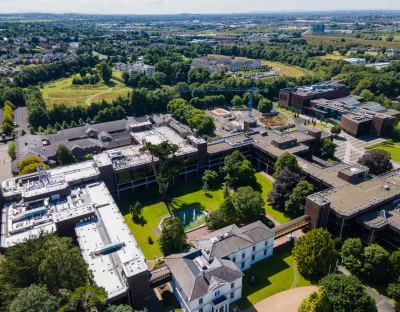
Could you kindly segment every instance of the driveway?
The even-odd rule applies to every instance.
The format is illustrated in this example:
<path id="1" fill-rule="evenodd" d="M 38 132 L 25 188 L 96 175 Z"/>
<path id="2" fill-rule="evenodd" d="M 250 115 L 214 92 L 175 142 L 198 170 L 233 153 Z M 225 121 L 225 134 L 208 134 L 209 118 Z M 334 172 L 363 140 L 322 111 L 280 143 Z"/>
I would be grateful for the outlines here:
<path id="1" fill-rule="evenodd" d="M 297 312 L 299 307 L 301 303 L 308 295 L 317 290 L 317 286 L 307 286 L 305 287 L 301 287 L 281 292 L 265 299 L 246 309 L 244 312 L 263 312 L 267 311 L 280 312 Z"/>
<path id="2" fill-rule="evenodd" d="M 0 144 L 0 181 L 3 181 L 7 179 L 12 178 L 12 172 L 11 161 L 12 161 L 9 155 L 8 154 L 8 145 L 6 144 Z"/>
<path id="3" fill-rule="evenodd" d="M 28 130 L 27 124 L 28 126 L 27 115 L 27 107 L 18 107 L 18 108 L 14 110 L 14 119 L 18 125 L 18 130 L 24 129 L 27 133 L 29 129 Z"/>

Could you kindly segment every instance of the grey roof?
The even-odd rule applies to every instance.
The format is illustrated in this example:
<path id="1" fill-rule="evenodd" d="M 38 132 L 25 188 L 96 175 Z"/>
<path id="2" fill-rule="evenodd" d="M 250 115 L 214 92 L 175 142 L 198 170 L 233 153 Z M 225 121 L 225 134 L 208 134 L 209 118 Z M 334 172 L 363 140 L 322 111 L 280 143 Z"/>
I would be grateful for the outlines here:
<path id="1" fill-rule="evenodd" d="M 212 263 L 208 263 L 208 268 L 203 271 L 198 267 L 194 260 L 197 258 L 202 256 L 201 251 L 192 249 L 188 252 L 171 255 L 165 258 L 165 260 L 172 274 L 179 284 L 186 297 L 191 301 L 201 297 L 208 293 L 213 288 L 221 284 L 233 282 L 244 275 L 231 260 L 215 259 Z"/>
<path id="2" fill-rule="evenodd" d="M 261 241 L 266 240 L 274 236 L 274 232 L 259 220 L 255 222 L 240 228 L 235 225 L 231 225 L 203 236 L 192 241 L 192 244 L 198 249 L 202 249 L 204 257 L 211 261 L 215 258 L 223 258 L 229 255 Z M 219 239 L 217 241 L 213 241 L 214 237 Z"/>

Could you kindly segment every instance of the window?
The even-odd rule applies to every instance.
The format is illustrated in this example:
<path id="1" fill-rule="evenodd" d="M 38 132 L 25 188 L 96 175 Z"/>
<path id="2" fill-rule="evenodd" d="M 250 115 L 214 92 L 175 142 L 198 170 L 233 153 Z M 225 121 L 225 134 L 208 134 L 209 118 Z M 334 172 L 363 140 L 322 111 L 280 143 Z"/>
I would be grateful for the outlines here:
<path id="1" fill-rule="evenodd" d="M 199 305 L 202 305 L 203 303 L 203 298 L 200 298 L 199 301 Z"/>
<path id="2" fill-rule="evenodd" d="M 265 241 L 265 246 L 268 246 L 268 241 Z"/>
<path id="3" fill-rule="evenodd" d="M 241 264 L 241 268 L 244 268 L 245 264 L 245 262 L 242 262 Z"/>
<path id="4" fill-rule="evenodd" d="M 230 298 L 233 299 L 234 297 L 234 292 L 230 293 Z"/>
<path id="5" fill-rule="evenodd" d="M 252 255 L 252 261 L 256 260 L 255 259 L 255 255 Z"/>
<path id="6" fill-rule="evenodd" d="M 236 257 L 233 257 L 232 260 L 235 264 L 236 261 Z"/>
<path id="7" fill-rule="evenodd" d="M 245 253 L 242 253 L 242 259 L 246 258 L 245 257 Z"/>
<path id="8" fill-rule="evenodd" d="M 267 250 L 264 250 L 264 255 L 268 254 L 267 253 Z"/>
<path id="9" fill-rule="evenodd" d="M 231 283 L 231 289 L 235 288 L 234 287 L 234 283 Z"/>
<path id="10" fill-rule="evenodd" d="M 254 246 L 252 247 L 253 253 L 256 249 L 256 246 Z"/>
<path id="11" fill-rule="evenodd" d="M 215 292 L 215 297 L 218 297 L 220 295 L 220 291 L 219 290 Z"/>

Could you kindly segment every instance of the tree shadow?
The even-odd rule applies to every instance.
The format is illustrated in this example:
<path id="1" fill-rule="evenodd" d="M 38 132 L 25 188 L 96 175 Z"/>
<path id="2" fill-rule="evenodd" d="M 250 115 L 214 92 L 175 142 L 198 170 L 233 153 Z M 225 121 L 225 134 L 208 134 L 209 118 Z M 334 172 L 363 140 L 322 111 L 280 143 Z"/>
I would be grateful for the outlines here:
<path id="1" fill-rule="evenodd" d="M 110 88 L 112 88 L 116 86 L 116 83 L 110 80 L 110 81 L 106 83 L 105 81 L 104 84 Z"/>
<path id="2" fill-rule="evenodd" d="M 132 217 L 132 221 L 136 224 L 141 225 L 142 227 L 147 224 L 147 220 L 142 216 L 138 217 L 140 218 L 136 218 Z"/>
<path id="3" fill-rule="evenodd" d="M 168 210 L 171 215 L 180 211 L 182 211 L 186 210 L 190 208 L 201 210 L 205 210 L 205 208 L 202 204 L 198 202 L 188 203 L 183 201 L 179 199 L 174 198 L 170 200 L 165 200 L 164 202 Z"/>

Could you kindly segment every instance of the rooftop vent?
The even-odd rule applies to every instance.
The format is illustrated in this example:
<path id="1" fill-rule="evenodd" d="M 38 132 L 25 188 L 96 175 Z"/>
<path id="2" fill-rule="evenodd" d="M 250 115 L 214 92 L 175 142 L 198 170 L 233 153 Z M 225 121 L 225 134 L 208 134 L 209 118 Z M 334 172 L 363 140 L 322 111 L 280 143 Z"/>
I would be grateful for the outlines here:
<path id="1" fill-rule="evenodd" d="M 388 191 L 389 189 L 390 191 L 390 188 L 387 184 L 386 186 L 385 184 L 384 189 Z"/>

